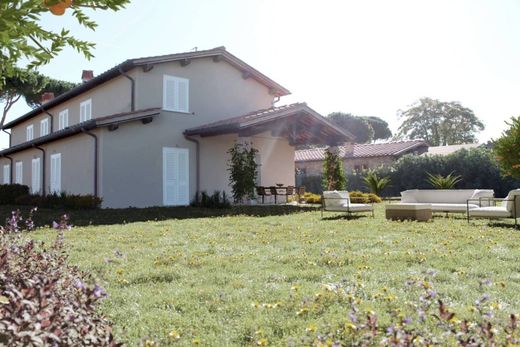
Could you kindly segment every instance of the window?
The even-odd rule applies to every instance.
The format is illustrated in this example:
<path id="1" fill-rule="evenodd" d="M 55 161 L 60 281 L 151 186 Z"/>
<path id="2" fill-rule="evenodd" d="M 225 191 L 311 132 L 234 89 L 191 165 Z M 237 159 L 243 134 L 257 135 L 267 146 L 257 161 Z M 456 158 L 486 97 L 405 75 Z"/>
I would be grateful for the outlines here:
<path id="1" fill-rule="evenodd" d="M 68 120 L 68 109 L 64 110 L 59 113 L 59 123 L 58 130 L 61 130 L 67 128 L 69 123 Z"/>
<path id="2" fill-rule="evenodd" d="M 163 109 L 169 111 L 189 113 L 189 80 L 182 78 L 166 75 L 164 75 L 163 82 Z"/>
<path id="3" fill-rule="evenodd" d="M 61 190 L 61 153 L 51 154 L 50 181 L 50 192 L 53 193 L 59 193 Z"/>
<path id="4" fill-rule="evenodd" d="M 40 136 L 44 136 L 49 134 L 49 120 L 50 119 L 46 118 L 42 120 L 41 119 L 40 126 Z"/>
<path id="5" fill-rule="evenodd" d="M 31 125 L 27 126 L 26 131 L 26 140 L 29 141 L 33 140 L 34 136 L 34 127 L 31 123 Z"/>
<path id="6" fill-rule="evenodd" d="M 15 167 L 15 183 L 19 184 L 23 184 L 23 162 L 16 162 Z"/>
<path id="7" fill-rule="evenodd" d="M 8 164 L 3 166 L 3 184 L 10 184 L 10 165 Z"/>
<path id="8" fill-rule="evenodd" d="M 31 187 L 31 192 L 32 194 L 36 194 L 40 192 L 41 185 L 40 182 L 41 173 L 40 166 L 40 158 L 35 158 L 33 159 L 32 160 L 32 166 Z"/>
<path id="9" fill-rule="evenodd" d="M 89 99 L 85 101 L 80 103 L 80 122 L 83 122 L 91 119 L 92 117 L 92 101 L 93 100 Z"/>

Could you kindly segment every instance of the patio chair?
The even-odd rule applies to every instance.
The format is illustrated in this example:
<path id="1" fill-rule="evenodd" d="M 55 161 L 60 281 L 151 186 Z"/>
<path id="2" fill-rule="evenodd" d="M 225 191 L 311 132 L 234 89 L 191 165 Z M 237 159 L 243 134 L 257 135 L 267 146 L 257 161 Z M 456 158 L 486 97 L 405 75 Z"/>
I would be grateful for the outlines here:
<path id="1" fill-rule="evenodd" d="M 468 201 L 467 214 L 468 224 L 471 217 L 490 218 L 514 218 L 515 222 L 515 227 L 518 227 L 517 218 L 520 218 L 520 189 L 516 189 L 509 192 L 507 197 L 504 199 L 492 198 L 486 199 L 494 202 L 501 201 L 503 205 L 499 206 L 491 206 L 481 207 L 470 209 L 469 206 L 469 199 Z"/>
<path id="2" fill-rule="evenodd" d="M 349 216 L 353 213 L 362 212 L 371 212 L 374 218 L 374 210 L 372 204 L 356 203 L 352 203 L 349 195 L 348 191 L 323 191 L 321 198 L 321 217 L 323 218 L 323 211 L 340 212 L 346 212 Z"/>

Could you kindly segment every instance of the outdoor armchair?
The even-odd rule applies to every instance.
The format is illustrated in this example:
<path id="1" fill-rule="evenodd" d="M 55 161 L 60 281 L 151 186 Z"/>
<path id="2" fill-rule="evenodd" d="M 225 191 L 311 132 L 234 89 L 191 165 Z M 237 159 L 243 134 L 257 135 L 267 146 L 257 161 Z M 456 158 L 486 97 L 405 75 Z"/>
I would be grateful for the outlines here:
<path id="1" fill-rule="evenodd" d="M 374 218 L 374 210 L 372 204 L 357 203 L 353 203 L 349 195 L 348 191 L 323 191 L 321 198 L 321 217 L 323 218 L 323 211 L 340 212 L 346 212 L 349 216 L 353 213 L 362 212 L 371 212 Z"/>
<path id="2" fill-rule="evenodd" d="M 470 209 L 470 204 L 471 198 L 467 203 L 467 212 L 468 224 L 471 217 L 490 218 L 513 218 L 515 221 L 515 226 L 518 226 L 517 218 L 520 218 L 520 189 L 516 189 L 509 192 L 507 197 L 505 199 L 493 198 L 485 198 L 486 201 L 495 203 L 498 202 L 502 202 L 501 206 L 489 206 L 481 207 Z"/>

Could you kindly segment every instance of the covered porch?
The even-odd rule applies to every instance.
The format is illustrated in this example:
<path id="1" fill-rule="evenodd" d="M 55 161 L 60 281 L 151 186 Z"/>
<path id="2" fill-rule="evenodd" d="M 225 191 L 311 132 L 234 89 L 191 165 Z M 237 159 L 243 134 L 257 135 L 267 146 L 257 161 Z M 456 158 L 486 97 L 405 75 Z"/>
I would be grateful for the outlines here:
<path id="1" fill-rule="evenodd" d="M 228 151 L 236 142 L 245 143 L 250 143 L 258 152 L 256 159 L 258 166 L 257 186 L 268 187 L 295 187 L 295 170 L 294 155 L 296 146 L 317 144 L 322 145 L 338 145 L 353 140 L 353 135 L 340 129 L 303 103 L 284 106 L 271 108 L 189 129 L 184 132 L 185 137 L 197 144 L 196 184 L 198 193 L 204 191 L 211 193 L 217 190 L 230 194 L 228 164 L 229 156 Z M 278 203 L 285 202 L 285 198 L 276 198 Z"/>

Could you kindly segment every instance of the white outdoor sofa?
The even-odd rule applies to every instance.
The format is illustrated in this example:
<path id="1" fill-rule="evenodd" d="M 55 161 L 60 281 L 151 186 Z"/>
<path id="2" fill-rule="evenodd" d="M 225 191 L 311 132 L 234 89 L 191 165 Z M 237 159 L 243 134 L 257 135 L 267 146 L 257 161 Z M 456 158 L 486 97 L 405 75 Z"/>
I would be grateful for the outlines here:
<path id="1" fill-rule="evenodd" d="M 348 191 L 325 191 L 322 193 L 321 202 L 322 203 L 321 210 L 321 217 L 323 218 L 323 211 L 338 212 L 346 212 L 349 216 L 353 213 L 362 212 L 371 212 L 374 218 L 374 210 L 372 204 L 356 203 L 352 203 Z"/>
<path id="2" fill-rule="evenodd" d="M 471 200 L 468 200 L 468 214 L 467 212 L 468 224 L 471 217 L 491 218 L 514 218 L 515 222 L 515 227 L 518 227 L 517 218 L 520 218 L 520 189 L 516 189 L 509 192 L 507 197 L 503 199 L 496 198 L 492 199 L 494 203 L 498 201 L 502 202 L 502 206 L 488 206 L 470 209 L 469 207 Z"/>
<path id="3" fill-rule="evenodd" d="M 436 190 L 432 189 L 415 189 L 401 192 L 401 203 L 414 204 L 422 204 L 420 203 L 431 204 L 432 212 L 466 213 L 468 209 L 472 209 L 491 205 L 490 201 L 494 196 L 494 191 L 491 189 L 454 189 L 446 190 L 440 189 Z"/>

